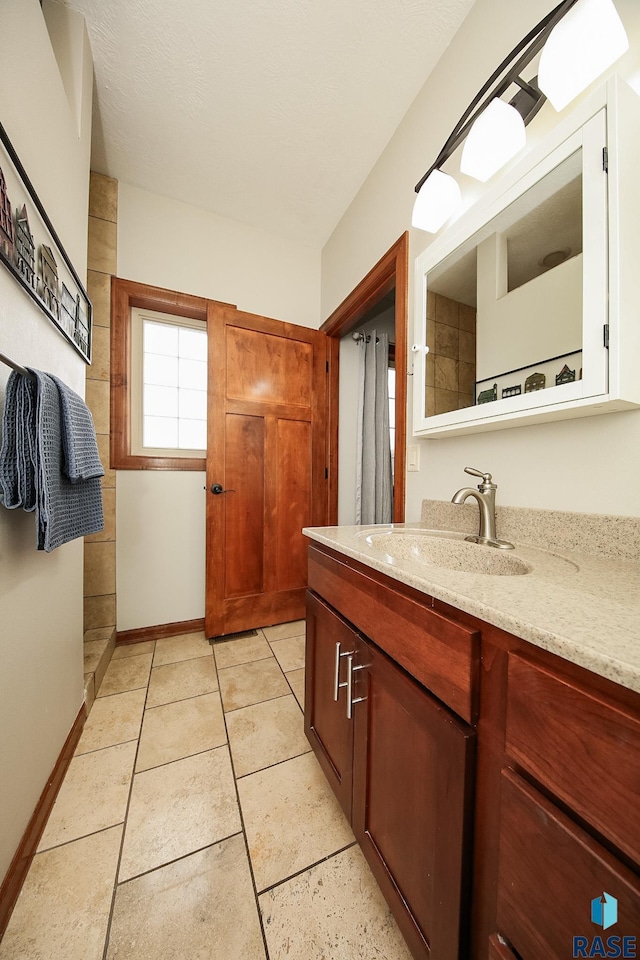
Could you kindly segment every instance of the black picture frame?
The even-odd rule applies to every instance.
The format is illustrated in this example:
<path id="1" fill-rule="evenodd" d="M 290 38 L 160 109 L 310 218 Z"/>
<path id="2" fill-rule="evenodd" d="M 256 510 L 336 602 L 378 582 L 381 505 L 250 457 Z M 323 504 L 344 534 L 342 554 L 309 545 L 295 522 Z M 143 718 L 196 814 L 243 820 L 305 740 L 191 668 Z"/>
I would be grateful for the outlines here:
<path id="1" fill-rule="evenodd" d="M 91 364 L 93 308 L 86 290 L 79 277 L 2 124 L 0 122 L 0 261 L 9 272 L 87 364 Z M 35 231 L 31 233 L 32 219 Z"/>

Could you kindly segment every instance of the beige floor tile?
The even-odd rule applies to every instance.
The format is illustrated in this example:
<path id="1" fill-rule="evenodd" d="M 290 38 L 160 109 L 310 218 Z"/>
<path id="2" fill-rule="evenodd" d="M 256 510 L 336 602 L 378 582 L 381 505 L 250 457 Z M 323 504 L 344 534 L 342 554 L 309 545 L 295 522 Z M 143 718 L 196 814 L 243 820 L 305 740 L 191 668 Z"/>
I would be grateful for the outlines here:
<path id="1" fill-rule="evenodd" d="M 120 882 L 198 850 L 240 831 L 241 825 L 228 750 L 226 746 L 140 773 L 135 775 L 125 835 L 120 872 Z"/>
<path id="2" fill-rule="evenodd" d="M 257 889 L 262 890 L 313 864 L 353 842 L 353 834 L 313 754 L 308 753 L 238 780 L 238 788 L 249 848 Z"/>
<path id="3" fill-rule="evenodd" d="M 152 659 L 151 655 L 141 655 L 133 657 L 111 661 L 104 676 L 98 694 L 98 698 L 146 686 L 148 682 Z"/>
<path id="4" fill-rule="evenodd" d="M 270 643 L 275 640 L 304 635 L 306 625 L 304 620 L 298 620 L 261 628 Z"/>
<path id="5" fill-rule="evenodd" d="M 76 756 L 128 741 L 137 740 L 142 721 L 146 692 L 145 688 L 141 688 L 123 693 L 97 699 L 94 703 L 84 727 L 83 732 L 75 752 Z"/>
<path id="6" fill-rule="evenodd" d="M 137 643 L 123 644 L 116 646 L 112 656 L 112 660 L 126 659 L 137 656 L 150 654 L 154 654 L 155 644 L 154 640 Z"/>
<path id="7" fill-rule="evenodd" d="M 292 960 L 370 960 L 373 956 L 387 960 L 411 960 L 411 955 L 359 848 L 354 846 L 319 864 L 308 871 L 261 895 L 259 900 L 270 957 Z"/>
<path id="8" fill-rule="evenodd" d="M 240 777 L 307 752 L 311 749 L 303 729 L 303 717 L 294 696 L 290 695 L 249 706 L 229 713 L 226 717 L 230 744 L 236 777 Z"/>
<path id="9" fill-rule="evenodd" d="M 211 647 L 203 631 L 197 633 L 187 634 L 157 640 L 154 658 L 154 667 L 170 663 L 207 656 L 211 656 Z"/>
<path id="10" fill-rule="evenodd" d="M 119 826 L 36 855 L 0 946 L 0 960 L 102 960 L 123 827 Z"/>
<path id="11" fill-rule="evenodd" d="M 226 743 L 227 737 L 219 692 L 151 708 L 145 712 L 135 771 L 141 771 L 212 749 Z"/>
<path id="12" fill-rule="evenodd" d="M 213 645 L 217 668 L 222 669 L 243 663 L 268 658 L 272 656 L 271 648 L 260 631 L 258 636 L 242 638 L 219 642 Z"/>
<path id="13" fill-rule="evenodd" d="M 305 684 L 305 669 L 298 669 L 296 670 L 290 671 L 285 674 L 287 680 L 302 710 L 304 710 Z"/>
<path id="14" fill-rule="evenodd" d="M 302 636 L 287 638 L 271 642 L 271 647 L 276 658 L 282 670 L 286 672 L 304 668 L 305 664 L 305 635 Z"/>
<path id="15" fill-rule="evenodd" d="M 99 831 L 122 822 L 125 816 L 136 749 L 136 741 L 117 745 L 73 758 L 70 764 L 37 850 L 44 850 Z"/>
<path id="16" fill-rule="evenodd" d="M 220 958 L 226 960 L 264 960 L 265 954 L 243 837 L 237 835 L 180 860 L 118 886 L 106 960 L 195 960 L 199 958 Z"/>
<path id="17" fill-rule="evenodd" d="M 225 712 L 247 706 L 251 704 L 286 695 L 289 691 L 288 685 L 275 659 L 273 658 L 251 662 L 220 670 L 218 675 Z"/>
<path id="18" fill-rule="evenodd" d="M 218 682 L 213 658 L 210 653 L 208 656 L 155 667 L 151 672 L 147 701 L 147 708 L 153 707 L 170 702 L 189 698 L 214 692 L 218 690 Z"/>

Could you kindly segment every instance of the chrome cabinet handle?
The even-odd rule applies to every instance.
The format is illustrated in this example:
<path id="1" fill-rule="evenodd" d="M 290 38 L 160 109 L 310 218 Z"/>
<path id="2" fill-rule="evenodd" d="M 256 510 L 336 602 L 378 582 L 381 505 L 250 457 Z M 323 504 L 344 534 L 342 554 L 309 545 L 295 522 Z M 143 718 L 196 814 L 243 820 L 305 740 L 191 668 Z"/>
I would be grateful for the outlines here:
<path id="1" fill-rule="evenodd" d="M 352 720 L 353 705 L 357 703 L 365 701 L 367 697 L 361 697 L 353 698 L 353 673 L 360 670 L 366 669 L 367 665 L 363 665 L 353 666 L 353 654 L 349 654 L 347 661 L 347 679 L 346 683 L 347 691 L 347 719 Z"/>
<path id="2" fill-rule="evenodd" d="M 334 681 L 333 694 L 333 698 L 336 703 L 339 699 L 339 690 L 342 688 L 347 686 L 347 682 L 340 683 L 339 679 L 340 667 L 340 661 L 341 657 L 348 657 L 353 655 L 353 652 L 347 653 L 341 652 L 341 643 L 336 641 L 335 650 Z"/>

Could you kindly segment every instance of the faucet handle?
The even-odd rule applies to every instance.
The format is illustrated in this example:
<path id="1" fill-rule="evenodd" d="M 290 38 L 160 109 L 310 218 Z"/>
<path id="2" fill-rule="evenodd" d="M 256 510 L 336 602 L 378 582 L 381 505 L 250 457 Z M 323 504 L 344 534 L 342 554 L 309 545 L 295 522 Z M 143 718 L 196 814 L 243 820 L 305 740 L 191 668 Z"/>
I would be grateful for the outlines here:
<path id="1" fill-rule="evenodd" d="M 492 484 L 492 475 L 489 473 L 485 473 L 475 468 L 469 467 L 465 467 L 463 471 L 468 474 L 482 479 L 483 482 L 487 484 Z"/>

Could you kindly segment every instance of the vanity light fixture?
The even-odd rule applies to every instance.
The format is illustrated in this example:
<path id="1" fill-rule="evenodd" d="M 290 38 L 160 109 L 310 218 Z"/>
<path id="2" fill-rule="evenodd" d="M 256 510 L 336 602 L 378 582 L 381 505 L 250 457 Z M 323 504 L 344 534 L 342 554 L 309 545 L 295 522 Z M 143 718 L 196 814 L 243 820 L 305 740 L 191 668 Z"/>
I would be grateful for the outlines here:
<path id="1" fill-rule="evenodd" d="M 557 111 L 561 110 L 585 89 L 628 49 L 629 43 L 623 25 L 611 0 L 581 0 L 578 4 L 569 11 L 565 19 L 554 27 L 543 49 L 540 59 L 538 73 L 538 85 Z"/>
<path id="2" fill-rule="evenodd" d="M 412 216 L 412 226 L 435 234 L 461 204 L 461 194 L 456 180 L 440 168 L 464 142 L 460 171 L 485 182 L 525 146 L 525 127 L 539 111 L 547 98 L 558 111 L 572 100 L 623 54 L 628 47 L 627 37 L 612 0 L 563 0 L 522 39 L 494 72 L 468 106 L 433 163 L 415 187 L 417 195 Z M 526 80 L 521 76 L 540 52 L 538 76 Z"/>
<path id="3" fill-rule="evenodd" d="M 456 179 L 435 168 L 426 179 L 415 201 L 412 218 L 412 224 L 421 229 L 435 233 L 450 217 L 461 203 L 461 191 Z"/>
<path id="4" fill-rule="evenodd" d="M 484 183 L 526 145 L 525 123 L 521 115 L 515 107 L 498 98 L 494 98 L 475 121 L 465 141 L 460 164 L 460 171 Z"/>

